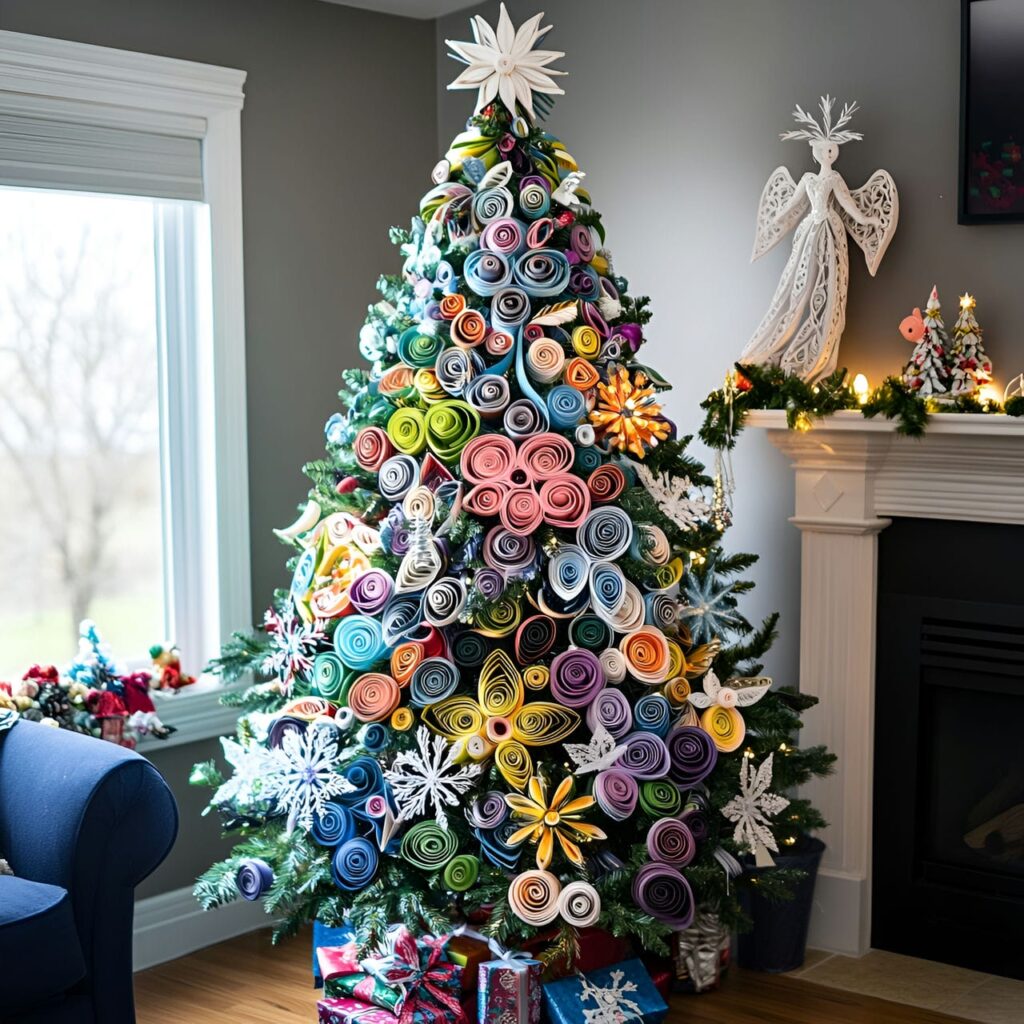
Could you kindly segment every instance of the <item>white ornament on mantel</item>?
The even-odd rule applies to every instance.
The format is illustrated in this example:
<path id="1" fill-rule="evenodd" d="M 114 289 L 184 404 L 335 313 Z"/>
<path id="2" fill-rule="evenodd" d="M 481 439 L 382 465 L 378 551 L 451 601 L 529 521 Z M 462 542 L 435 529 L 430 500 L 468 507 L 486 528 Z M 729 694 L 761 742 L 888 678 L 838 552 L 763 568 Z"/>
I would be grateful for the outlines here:
<path id="1" fill-rule="evenodd" d="M 849 271 L 846 235 L 847 230 L 863 251 L 869 272 L 874 275 L 896 229 L 898 218 L 898 193 L 890 173 L 877 169 L 862 187 L 851 192 L 841 175 L 832 168 L 842 143 L 862 139 L 862 135 L 846 128 L 858 106 L 846 103 L 833 124 L 833 99 L 827 95 L 820 100 L 821 122 L 797 106 L 793 116 L 804 127 L 781 134 L 782 139 L 808 140 L 820 171 L 805 173 L 797 184 L 784 166 L 771 174 L 760 199 L 752 261 L 770 251 L 795 227 L 792 251 L 768 310 L 742 354 L 740 361 L 777 366 L 810 382 L 836 370 L 839 341 L 844 328 Z"/>

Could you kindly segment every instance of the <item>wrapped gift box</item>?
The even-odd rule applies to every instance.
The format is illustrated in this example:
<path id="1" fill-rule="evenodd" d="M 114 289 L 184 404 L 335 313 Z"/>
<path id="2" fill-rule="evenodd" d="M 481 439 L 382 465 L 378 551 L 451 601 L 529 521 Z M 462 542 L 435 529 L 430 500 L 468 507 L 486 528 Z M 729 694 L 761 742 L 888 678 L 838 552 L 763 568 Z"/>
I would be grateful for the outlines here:
<path id="1" fill-rule="evenodd" d="M 518 1024 L 539 1024 L 541 1018 L 542 992 L 541 974 L 543 969 L 540 961 L 529 959 L 512 959 L 508 960 L 495 960 L 480 964 L 478 971 L 477 1014 L 479 1024 L 504 1024 L 513 1020 Z"/>
<path id="2" fill-rule="evenodd" d="M 317 951 L 320 946 L 333 947 L 342 946 L 355 939 L 354 929 L 347 925 L 336 927 L 326 925 L 319 921 L 314 921 L 313 926 L 312 949 L 312 968 L 315 987 L 320 988 L 324 982 L 320 971 Z"/>
<path id="3" fill-rule="evenodd" d="M 547 983 L 543 987 L 544 1004 L 551 1024 L 585 1024 L 588 1011 L 604 1011 L 604 1019 L 647 1024 L 661 1024 L 668 1012 L 668 1007 L 639 959 L 632 959 L 605 968 Z"/>
<path id="4" fill-rule="evenodd" d="M 345 997 L 320 999 L 317 1004 L 319 1024 L 396 1024 L 398 1018 L 390 1012 L 356 999 Z"/>
<path id="5" fill-rule="evenodd" d="M 448 941 L 446 951 L 448 959 L 462 968 L 462 987 L 464 992 L 472 992 L 476 990 L 480 965 L 493 957 L 487 942 L 464 935 L 454 935 Z"/>

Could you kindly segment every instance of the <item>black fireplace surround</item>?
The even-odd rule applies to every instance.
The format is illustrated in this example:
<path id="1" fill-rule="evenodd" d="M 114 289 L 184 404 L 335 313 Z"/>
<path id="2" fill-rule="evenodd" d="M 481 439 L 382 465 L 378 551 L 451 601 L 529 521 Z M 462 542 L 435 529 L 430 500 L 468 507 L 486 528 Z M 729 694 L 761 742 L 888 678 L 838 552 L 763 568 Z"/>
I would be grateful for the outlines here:
<path id="1" fill-rule="evenodd" d="M 1024 526 L 898 518 L 880 535 L 875 732 L 872 914 L 873 947 L 1024 979 Z"/>

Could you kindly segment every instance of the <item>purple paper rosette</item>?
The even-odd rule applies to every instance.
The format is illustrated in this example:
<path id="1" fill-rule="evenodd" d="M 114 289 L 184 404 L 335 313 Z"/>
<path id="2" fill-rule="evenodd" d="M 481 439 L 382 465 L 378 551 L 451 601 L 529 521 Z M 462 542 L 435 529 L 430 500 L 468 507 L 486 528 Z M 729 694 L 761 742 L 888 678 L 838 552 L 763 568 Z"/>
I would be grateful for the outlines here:
<path id="1" fill-rule="evenodd" d="M 648 833 L 646 845 L 651 859 L 681 868 L 690 863 L 696 854 L 697 846 L 694 836 L 685 823 L 678 819 L 669 817 L 660 819 L 652 825 Z"/>
<path id="2" fill-rule="evenodd" d="M 666 741 L 671 762 L 669 774 L 673 781 L 682 786 L 691 787 L 703 781 L 714 769 L 717 762 L 718 751 L 711 737 L 702 728 L 691 726 L 682 726 L 668 733 Z"/>
<path id="3" fill-rule="evenodd" d="M 668 774 L 670 767 L 670 755 L 665 743 L 659 736 L 652 732 L 635 731 L 623 739 L 626 749 L 616 763 L 618 768 L 628 772 L 637 780 L 654 780 L 663 778 Z"/>
<path id="4" fill-rule="evenodd" d="M 237 889 L 242 898 L 248 901 L 254 901 L 260 898 L 270 887 L 274 880 L 274 871 L 263 859 L 249 858 L 241 862 L 237 870 L 235 880 Z"/>
<path id="5" fill-rule="evenodd" d="M 693 922 L 695 910 L 693 894 L 688 882 L 675 867 L 664 863 L 652 862 L 641 867 L 634 878 L 632 893 L 635 902 L 643 911 L 662 923 L 678 931 L 686 930 Z"/>
<path id="6" fill-rule="evenodd" d="M 394 584 L 393 579 L 381 569 L 371 568 L 358 575 L 349 588 L 350 601 L 357 611 L 369 615 L 375 615 L 382 611 L 392 595 Z"/>
<path id="7" fill-rule="evenodd" d="M 485 829 L 494 829 L 505 821 L 509 815 L 509 808 L 501 791 L 489 791 L 481 796 L 476 798 L 466 812 L 467 820 L 475 827 Z"/>
<path id="8" fill-rule="evenodd" d="M 589 705 L 605 685 L 605 678 L 599 659 L 591 652 L 581 648 L 577 648 L 562 652 L 553 659 L 550 668 L 550 688 L 552 696 L 562 705 L 572 708 L 580 708 Z"/>
<path id="9" fill-rule="evenodd" d="M 624 821 L 631 816 L 636 807 L 639 791 L 637 782 L 629 773 L 620 769 L 612 768 L 600 772 L 595 779 L 594 796 L 601 810 L 609 817 L 617 821 Z"/>
<path id="10" fill-rule="evenodd" d="M 588 708 L 586 715 L 587 722 L 592 731 L 600 724 L 614 737 L 618 739 L 630 732 L 633 723 L 631 706 L 628 699 L 620 690 L 605 688 L 598 693 Z"/>

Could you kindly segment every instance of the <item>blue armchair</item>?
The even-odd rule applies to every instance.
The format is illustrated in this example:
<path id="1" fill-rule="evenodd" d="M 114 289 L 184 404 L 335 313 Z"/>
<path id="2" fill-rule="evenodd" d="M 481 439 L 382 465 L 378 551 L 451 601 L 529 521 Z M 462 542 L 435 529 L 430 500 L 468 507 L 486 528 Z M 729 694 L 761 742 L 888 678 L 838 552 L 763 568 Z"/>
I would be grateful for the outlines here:
<path id="1" fill-rule="evenodd" d="M 169 788 L 154 767 L 139 755 L 109 743 L 21 720 L 0 736 L 0 854 L 7 858 L 16 876 L 0 876 L 0 1024 L 130 1024 L 135 1020 L 132 981 L 132 928 L 135 886 L 163 862 L 177 834 L 178 810 Z"/>

